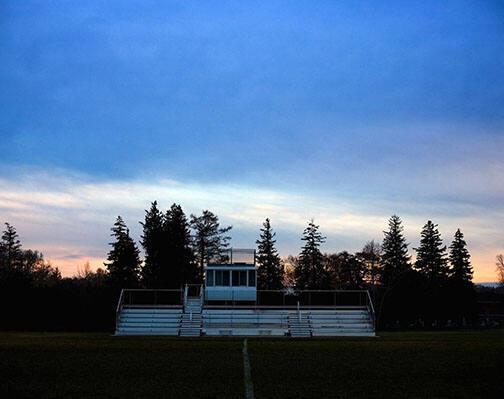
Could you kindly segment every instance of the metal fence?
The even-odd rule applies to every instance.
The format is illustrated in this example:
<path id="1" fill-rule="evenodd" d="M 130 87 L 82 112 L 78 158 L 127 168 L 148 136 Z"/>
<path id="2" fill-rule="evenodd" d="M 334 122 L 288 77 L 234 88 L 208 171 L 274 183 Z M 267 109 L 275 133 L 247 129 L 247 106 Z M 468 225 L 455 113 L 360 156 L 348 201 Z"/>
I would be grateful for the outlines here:
<path id="1" fill-rule="evenodd" d="M 291 290 L 257 290 L 256 301 L 243 301 L 238 297 L 239 293 L 235 293 L 231 290 L 229 293 L 230 297 L 226 300 L 222 301 L 206 301 L 205 306 L 215 307 L 236 308 L 244 307 L 267 308 L 275 307 L 278 308 L 296 308 L 299 306 L 307 309 L 343 307 L 366 307 L 370 305 L 371 300 L 367 290 L 301 290 L 297 291 Z M 236 300 L 232 297 L 237 294 Z"/>
<path id="2" fill-rule="evenodd" d="M 121 294 L 120 305 L 124 307 L 139 307 L 148 306 L 171 307 L 179 307 L 183 306 L 183 297 L 184 291 L 181 289 L 124 289 Z"/>

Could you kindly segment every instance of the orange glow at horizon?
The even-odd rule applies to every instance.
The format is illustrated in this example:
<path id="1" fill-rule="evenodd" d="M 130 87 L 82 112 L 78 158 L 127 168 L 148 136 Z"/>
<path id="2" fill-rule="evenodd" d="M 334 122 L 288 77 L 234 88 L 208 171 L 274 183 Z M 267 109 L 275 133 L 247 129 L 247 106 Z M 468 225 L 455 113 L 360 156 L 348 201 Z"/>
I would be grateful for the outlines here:
<path id="1" fill-rule="evenodd" d="M 83 268 L 86 263 L 89 263 L 91 270 L 95 271 L 99 268 L 106 269 L 103 262 L 106 262 L 106 258 L 92 257 L 88 257 L 84 256 L 76 258 L 69 259 L 63 256 L 57 257 L 47 257 L 47 260 L 51 262 L 52 265 L 58 267 L 63 277 L 72 277 L 78 273 L 79 268 Z M 471 260 L 474 270 L 474 283 L 498 282 L 494 257 L 479 255 L 480 254 L 471 256 Z"/>

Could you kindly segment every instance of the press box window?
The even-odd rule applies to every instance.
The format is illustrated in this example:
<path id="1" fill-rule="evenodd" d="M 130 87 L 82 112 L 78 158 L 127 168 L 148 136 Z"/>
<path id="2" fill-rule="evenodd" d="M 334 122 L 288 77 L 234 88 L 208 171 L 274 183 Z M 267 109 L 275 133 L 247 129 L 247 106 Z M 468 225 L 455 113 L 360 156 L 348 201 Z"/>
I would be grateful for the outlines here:
<path id="1" fill-rule="evenodd" d="M 214 284 L 214 271 L 212 270 L 207 270 L 206 273 L 206 285 L 209 286 L 213 286 Z"/>
<path id="2" fill-rule="evenodd" d="M 248 286 L 253 287 L 256 285 L 256 271 L 254 270 L 249 270 L 248 275 Z"/>
<path id="3" fill-rule="evenodd" d="M 223 275 L 223 286 L 229 286 L 230 284 L 230 275 L 229 271 L 222 271 Z"/>
<path id="4" fill-rule="evenodd" d="M 224 273 L 220 270 L 216 270 L 215 273 L 215 285 L 218 286 L 222 286 L 222 273 Z"/>

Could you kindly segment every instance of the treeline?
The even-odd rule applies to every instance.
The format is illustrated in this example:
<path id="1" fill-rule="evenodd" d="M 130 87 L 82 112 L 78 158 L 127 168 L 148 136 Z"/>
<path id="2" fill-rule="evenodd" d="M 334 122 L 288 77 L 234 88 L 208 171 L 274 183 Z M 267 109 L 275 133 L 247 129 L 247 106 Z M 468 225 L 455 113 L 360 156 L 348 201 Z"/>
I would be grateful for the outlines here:
<path id="1" fill-rule="evenodd" d="M 111 229 L 110 249 L 104 268 L 93 272 L 88 268 L 71 278 L 62 278 L 58 270 L 45 261 L 39 252 L 22 249 L 15 229 L 7 223 L 0 244 L 0 299 L 8 304 L 6 316 L 2 318 L 2 328 L 16 329 L 109 330 L 113 328 L 115 304 L 121 288 L 180 288 L 186 283 L 202 283 L 204 265 L 212 261 L 225 261 L 226 250 L 229 246 L 231 226 L 221 226 L 216 215 L 207 210 L 200 215 L 186 216 L 180 205 L 174 204 L 163 213 L 155 200 L 146 212 L 142 225 L 142 237 L 137 245 L 120 215 Z M 476 323 L 476 296 L 472 280 L 473 271 L 462 231 L 458 229 L 449 248 L 444 246 L 437 225 L 428 220 L 422 230 L 419 248 L 415 248 L 416 260 L 412 261 L 400 218 L 394 214 L 390 219 L 381 244 L 371 240 L 358 252 L 322 253 L 321 246 L 326 241 L 318 226 L 313 221 L 309 222 L 301 237 L 303 245 L 299 254 L 282 260 L 276 248 L 276 236 L 269 219 L 265 220 L 257 238 L 258 289 L 277 290 L 292 287 L 299 290 L 354 289 L 368 289 L 374 300 L 379 328 L 441 327 L 452 325 L 462 326 Z M 143 249 L 144 259 L 140 257 L 140 245 Z"/>
<path id="2" fill-rule="evenodd" d="M 0 317 L 0 329 L 5 330 L 87 331 L 110 330 L 113 325 L 113 303 L 116 299 L 117 293 L 109 287 L 107 274 L 103 270 L 96 272 L 92 272 L 89 267 L 85 268 L 73 278 L 62 278 L 58 268 L 45 261 L 41 252 L 23 249 L 15 228 L 8 223 L 4 223 L 6 227 L 0 241 L 0 300 L 2 304 L 2 317 Z"/>
<path id="3" fill-rule="evenodd" d="M 393 327 L 443 327 L 449 325 L 457 325 L 462 326 L 476 323 L 476 296 L 472 281 L 473 271 L 467 246 L 462 232 L 458 229 L 449 248 L 444 245 L 437 225 L 429 220 L 422 228 L 419 248 L 413 248 L 416 253 L 416 261 L 412 262 L 401 220 L 397 215 L 393 215 L 390 219 L 381 244 L 371 241 L 365 244 L 362 250 L 354 254 L 345 251 L 333 254 L 323 254 L 320 249 L 326 238 L 320 234 L 319 227 L 310 221 L 301 238 L 305 243 L 298 257 L 289 257 L 291 281 L 298 289 L 368 289 L 372 295 L 377 313 L 377 320 L 380 328 Z"/>
<path id="4" fill-rule="evenodd" d="M 330 254 L 320 251 L 325 238 L 313 221 L 309 222 L 301 238 L 304 243 L 299 254 L 282 261 L 276 248 L 275 234 L 268 218 L 264 223 L 257 241 L 258 288 L 272 290 L 290 286 L 299 290 L 368 289 L 372 293 L 381 326 L 424 327 L 444 326 L 448 324 L 464 325 L 475 322 L 476 306 L 474 286 L 472 282 L 473 270 L 463 233 L 458 229 L 449 248 L 444 245 L 437 225 L 429 220 L 422 229 L 419 248 L 414 248 L 416 259 L 413 263 L 404 234 L 401 219 L 394 214 L 390 219 L 381 244 L 374 241 L 366 243 L 361 251 L 354 254 L 345 251 Z M 218 219 L 213 213 L 205 210 L 201 216 L 192 215 L 187 219 L 181 207 L 175 204 L 165 213 L 160 212 L 155 201 L 146 213 L 141 244 L 145 252 L 145 262 L 141 262 L 138 250 L 120 216 L 112 230 L 114 239 L 107 263 L 108 275 L 117 287 L 154 287 L 177 288 L 186 283 L 197 283 L 203 280 L 203 266 L 213 258 L 223 256 L 229 242 L 228 233 L 232 226 L 220 227 Z"/>

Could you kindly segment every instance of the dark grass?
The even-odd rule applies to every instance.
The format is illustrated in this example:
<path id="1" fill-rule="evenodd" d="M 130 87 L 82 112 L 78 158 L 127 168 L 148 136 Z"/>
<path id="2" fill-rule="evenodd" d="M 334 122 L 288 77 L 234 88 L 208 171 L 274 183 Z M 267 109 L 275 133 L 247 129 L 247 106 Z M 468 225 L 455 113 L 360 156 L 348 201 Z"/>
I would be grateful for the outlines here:
<path id="1" fill-rule="evenodd" d="M 503 397 L 504 387 L 504 331 L 490 331 L 381 333 L 379 338 L 277 339 L 263 338 L 247 339 L 256 398 L 417 397 L 426 398 Z M 0 398 L 62 398 L 240 398 L 244 395 L 242 349 L 244 340 L 239 338 L 206 339 L 194 339 L 155 337 L 114 337 L 104 334 L 0 333 Z"/>
<path id="2" fill-rule="evenodd" d="M 379 338 L 346 338 L 312 339 L 282 341 L 274 340 L 250 341 L 248 345 L 256 397 L 301 398 L 339 397 L 344 398 L 393 398 L 504 398 L 504 331 L 465 332 L 452 332 L 381 333 Z"/>
<path id="3" fill-rule="evenodd" d="M 243 379 L 242 340 L 236 339 L 209 340 L 154 337 L 114 337 L 104 334 L 69 334 L 13 333 L 0 335 L 0 398 L 208 398 L 237 398 L 243 395 Z"/>

